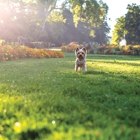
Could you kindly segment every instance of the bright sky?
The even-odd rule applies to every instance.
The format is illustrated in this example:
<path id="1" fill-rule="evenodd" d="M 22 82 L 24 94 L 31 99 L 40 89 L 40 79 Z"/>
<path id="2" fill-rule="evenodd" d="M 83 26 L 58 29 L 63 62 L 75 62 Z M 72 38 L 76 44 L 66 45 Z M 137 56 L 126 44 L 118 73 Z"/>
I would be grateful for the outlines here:
<path id="1" fill-rule="evenodd" d="M 108 21 L 108 25 L 110 26 L 111 30 L 109 35 L 112 35 L 112 32 L 114 28 L 114 26 L 116 23 L 116 19 L 126 14 L 127 13 L 127 9 L 126 9 L 128 4 L 137 3 L 135 4 L 140 5 L 140 0 L 101 0 L 104 2 L 108 5 L 109 8 L 108 13 L 108 18 L 112 18 L 110 19 L 112 20 Z"/>

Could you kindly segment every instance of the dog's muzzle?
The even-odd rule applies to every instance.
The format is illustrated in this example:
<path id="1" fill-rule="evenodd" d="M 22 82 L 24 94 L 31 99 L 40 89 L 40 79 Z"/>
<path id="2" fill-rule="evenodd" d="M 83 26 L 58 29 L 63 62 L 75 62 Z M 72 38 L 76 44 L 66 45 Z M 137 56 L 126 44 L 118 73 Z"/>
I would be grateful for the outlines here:
<path id="1" fill-rule="evenodd" d="M 79 58 L 83 58 L 83 56 L 81 55 L 79 55 Z"/>

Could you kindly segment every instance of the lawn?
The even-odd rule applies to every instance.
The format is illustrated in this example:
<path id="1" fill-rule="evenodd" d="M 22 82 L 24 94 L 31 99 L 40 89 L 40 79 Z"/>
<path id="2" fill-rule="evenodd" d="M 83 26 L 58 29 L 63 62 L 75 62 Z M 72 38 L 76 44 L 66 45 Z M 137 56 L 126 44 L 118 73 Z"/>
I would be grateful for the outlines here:
<path id="1" fill-rule="evenodd" d="M 53 58 L 31 59 L 24 59 L 0 62 L 0 136 L 0 140 L 140 140 L 140 56 L 102 55 L 88 54 L 87 59 L 87 67 L 88 71 L 84 73 L 80 71 L 76 73 L 74 70 L 74 64 L 75 58 L 74 53 L 65 53 L 65 58 Z"/>

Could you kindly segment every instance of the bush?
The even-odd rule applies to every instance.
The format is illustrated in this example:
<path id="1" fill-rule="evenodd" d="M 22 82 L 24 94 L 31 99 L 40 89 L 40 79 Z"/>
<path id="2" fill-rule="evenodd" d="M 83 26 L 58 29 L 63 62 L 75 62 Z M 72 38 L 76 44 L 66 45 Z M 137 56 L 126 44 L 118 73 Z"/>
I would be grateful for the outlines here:
<path id="1" fill-rule="evenodd" d="M 115 44 L 112 44 L 108 45 L 91 45 L 91 47 L 89 48 L 86 47 L 88 51 L 88 53 L 101 54 L 117 54 L 126 55 L 124 54 L 129 55 L 139 55 L 140 53 L 140 45 L 134 45 L 120 46 Z M 71 45 L 62 46 L 60 47 L 63 52 L 74 52 L 78 46 L 79 49 L 80 48 L 85 46 L 82 45 L 73 44 Z"/>
<path id="2" fill-rule="evenodd" d="M 26 58 L 63 58 L 64 56 L 64 54 L 62 52 L 58 51 L 49 50 L 43 49 L 34 49 L 24 46 L 16 46 L 12 47 L 8 45 L 0 47 L 0 61 L 11 60 L 16 60 Z"/>
<path id="3" fill-rule="evenodd" d="M 66 52 L 75 52 L 76 48 L 80 48 L 84 46 L 83 45 L 75 44 L 71 44 L 73 45 L 68 45 L 64 46 L 64 45 L 60 47 L 61 49 L 61 51 Z"/>
<path id="4" fill-rule="evenodd" d="M 134 45 L 132 48 L 134 52 L 134 54 L 139 55 L 140 53 L 140 45 Z"/>

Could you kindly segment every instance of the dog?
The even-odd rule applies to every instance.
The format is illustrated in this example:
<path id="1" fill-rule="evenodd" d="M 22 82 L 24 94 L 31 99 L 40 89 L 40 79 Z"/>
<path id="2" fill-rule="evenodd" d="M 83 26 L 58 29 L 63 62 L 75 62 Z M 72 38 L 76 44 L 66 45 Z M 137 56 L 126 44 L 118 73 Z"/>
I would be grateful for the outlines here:
<path id="1" fill-rule="evenodd" d="M 81 67 L 84 72 L 87 71 L 86 62 L 87 49 L 84 47 L 82 48 L 77 48 L 75 51 L 76 60 L 75 63 L 75 70 L 76 72 L 80 70 Z"/>

